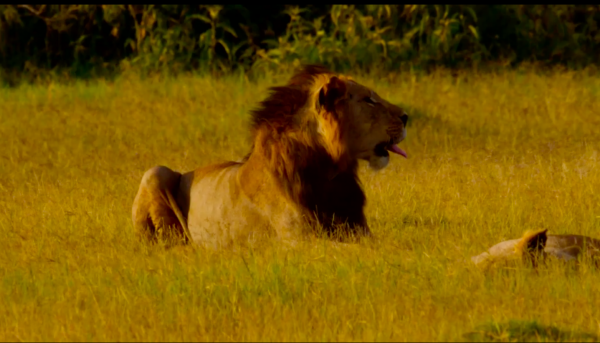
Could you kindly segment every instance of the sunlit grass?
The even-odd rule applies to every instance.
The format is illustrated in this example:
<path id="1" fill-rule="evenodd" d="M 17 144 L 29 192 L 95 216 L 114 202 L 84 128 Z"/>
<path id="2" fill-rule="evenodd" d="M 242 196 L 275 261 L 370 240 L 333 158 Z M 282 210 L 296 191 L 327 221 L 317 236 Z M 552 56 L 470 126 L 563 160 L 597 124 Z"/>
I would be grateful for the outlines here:
<path id="1" fill-rule="evenodd" d="M 391 101 L 405 106 L 411 117 L 406 141 L 400 144 L 409 153 L 409 160 L 394 155 L 388 168 L 375 174 L 362 163 L 360 173 L 368 200 L 367 217 L 378 242 L 345 248 L 308 243 L 292 250 L 270 245 L 262 251 L 212 252 L 189 248 L 164 249 L 141 245 L 133 237 L 130 208 L 143 172 L 156 164 L 183 171 L 222 160 L 237 160 L 249 152 L 248 113 L 265 95 L 268 86 L 284 82 L 285 74 L 252 83 L 240 78 L 217 79 L 195 76 L 146 80 L 124 77 L 111 84 L 104 81 L 0 90 L 0 237 L 0 340 L 79 340 L 212 341 L 216 340 L 317 341 L 359 340 L 398 341 L 461 340 L 485 323 L 530 322 L 600 336 L 600 273 L 585 265 L 576 270 L 568 266 L 552 266 L 536 272 L 529 270 L 480 272 L 464 261 L 504 239 L 517 238 L 527 229 L 547 228 L 552 233 L 570 233 L 600 237 L 600 79 L 570 72 L 542 75 L 515 72 L 481 75 L 463 73 L 456 78 L 442 72 L 428 76 L 406 74 L 390 81 L 367 76 L 356 78 Z M 556 334 L 538 339 L 579 340 L 581 336 Z"/>

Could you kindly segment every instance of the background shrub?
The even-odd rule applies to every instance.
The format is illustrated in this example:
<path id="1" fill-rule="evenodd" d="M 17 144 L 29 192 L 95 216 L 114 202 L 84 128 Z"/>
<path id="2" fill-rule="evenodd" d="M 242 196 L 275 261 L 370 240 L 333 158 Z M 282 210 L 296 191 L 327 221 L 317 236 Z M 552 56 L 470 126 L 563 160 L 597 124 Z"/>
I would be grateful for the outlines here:
<path id="1" fill-rule="evenodd" d="M 389 71 L 405 68 L 429 70 L 433 65 L 454 68 L 475 67 L 484 63 L 488 65 L 513 66 L 525 61 L 545 65 L 559 64 L 572 68 L 580 68 L 594 63 L 598 60 L 600 5 L 316 5 L 304 7 L 281 5 L 251 7 L 236 5 L 0 5 L 0 67 L 4 77 L 25 73 L 34 77 L 48 71 L 63 71 L 72 76 L 84 77 L 100 73 L 134 68 L 144 72 L 197 70 L 219 72 L 262 70 L 266 68 L 284 68 L 304 62 L 318 62 L 339 70 L 356 69 L 370 70 L 374 68 Z"/>

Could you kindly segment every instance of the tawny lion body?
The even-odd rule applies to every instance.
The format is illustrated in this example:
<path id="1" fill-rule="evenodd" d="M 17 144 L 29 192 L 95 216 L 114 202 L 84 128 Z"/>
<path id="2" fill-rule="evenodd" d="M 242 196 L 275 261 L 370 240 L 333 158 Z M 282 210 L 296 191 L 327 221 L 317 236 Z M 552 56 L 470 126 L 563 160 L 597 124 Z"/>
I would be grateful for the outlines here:
<path id="1" fill-rule="evenodd" d="M 134 228 L 138 234 L 153 241 L 159 233 L 184 237 L 198 244 L 215 248 L 227 247 L 235 243 L 244 244 L 262 237 L 274 237 L 286 241 L 300 240 L 315 233 L 318 226 L 328 233 L 335 232 L 343 237 L 371 235 L 364 213 L 365 197 L 357 178 L 358 159 L 368 160 L 372 169 L 383 169 L 389 162 L 389 151 L 407 156 L 396 144 L 405 139 L 407 116 L 402 109 L 382 99 L 370 89 L 342 76 L 336 76 L 322 67 L 308 66 L 294 76 L 286 86 L 272 88 L 272 93 L 253 114 L 253 145 L 250 153 L 240 162 L 228 162 L 202 168 L 183 174 L 161 166 L 150 169 L 144 175 L 134 202 L 132 212 Z"/>
<path id="2" fill-rule="evenodd" d="M 541 230 L 537 231 L 528 231 L 521 238 L 501 242 L 493 246 L 485 252 L 471 258 L 472 262 L 476 265 L 486 267 L 500 263 L 530 261 L 535 264 L 539 261 L 551 258 L 563 261 L 576 261 L 582 256 L 591 258 L 597 262 L 600 257 L 600 240 L 589 237 L 578 235 L 548 235 L 546 230 Z"/>

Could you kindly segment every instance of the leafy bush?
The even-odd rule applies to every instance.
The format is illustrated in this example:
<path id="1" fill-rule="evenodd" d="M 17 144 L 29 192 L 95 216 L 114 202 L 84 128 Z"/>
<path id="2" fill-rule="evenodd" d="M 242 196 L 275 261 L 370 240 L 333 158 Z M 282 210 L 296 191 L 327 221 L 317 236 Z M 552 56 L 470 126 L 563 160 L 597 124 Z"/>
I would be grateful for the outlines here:
<path id="1" fill-rule="evenodd" d="M 317 62 L 342 70 L 350 68 L 392 70 L 404 68 L 429 68 L 433 66 L 472 67 L 483 63 L 510 66 L 529 61 L 544 65 L 560 64 L 575 68 L 593 64 L 600 56 L 600 32 L 598 28 L 600 5 L 325 5 L 305 7 L 274 5 L 267 8 L 227 5 L 0 5 L 0 67 L 4 74 L 24 72 L 35 75 L 48 70 L 68 70 L 72 75 L 85 76 L 104 71 L 134 68 L 147 72 L 162 70 L 177 71 L 190 70 L 221 71 L 285 68 L 304 62 Z"/>

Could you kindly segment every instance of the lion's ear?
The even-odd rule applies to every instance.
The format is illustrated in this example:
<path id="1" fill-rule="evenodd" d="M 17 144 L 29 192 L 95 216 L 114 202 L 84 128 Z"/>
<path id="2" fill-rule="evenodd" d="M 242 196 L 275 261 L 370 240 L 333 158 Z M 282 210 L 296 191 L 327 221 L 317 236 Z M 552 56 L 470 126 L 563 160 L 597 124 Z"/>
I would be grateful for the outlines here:
<path id="1" fill-rule="evenodd" d="M 547 240 L 547 229 L 546 229 L 534 233 L 532 236 L 527 238 L 527 250 L 530 251 L 534 251 L 543 250 L 545 247 Z"/>
<path id="2" fill-rule="evenodd" d="M 547 229 L 543 229 L 545 230 L 529 231 L 525 232 L 524 234 L 515 246 L 515 252 L 516 252 L 523 257 L 532 261 L 535 266 L 538 253 L 543 253 L 547 240 Z"/>
<path id="3" fill-rule="evenodd" d="M 337 77 L 333 76 L 329 81 L 329 83 L 322 87 L 319 93 L 319 102 L 317 105 L 318 107 L 323 106 L 328 110 L 332 110 L 337 100 L 343 98 L 346 94 L 347 89 L 345 83 Z"/>

